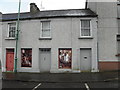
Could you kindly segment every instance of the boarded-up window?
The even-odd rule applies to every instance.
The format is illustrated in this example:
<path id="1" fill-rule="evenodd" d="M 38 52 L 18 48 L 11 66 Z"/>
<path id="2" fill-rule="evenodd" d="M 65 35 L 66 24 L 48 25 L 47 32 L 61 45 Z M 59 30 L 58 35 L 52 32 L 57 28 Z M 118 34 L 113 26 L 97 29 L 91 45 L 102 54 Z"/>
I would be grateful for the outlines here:
<path id="1" fill-rule="evenodd" d="M 62 69 L 71 69 L 72 55 L 72 49 L 59 49 L 59 55 L 58 53 L 59 57 L 58 55 L 59 61 L 59 68 Z"/>
<path id="2" fill-rule="evenodd" d="M 32 67 L 32 49 L 21 49 L 21 67 Z"/>

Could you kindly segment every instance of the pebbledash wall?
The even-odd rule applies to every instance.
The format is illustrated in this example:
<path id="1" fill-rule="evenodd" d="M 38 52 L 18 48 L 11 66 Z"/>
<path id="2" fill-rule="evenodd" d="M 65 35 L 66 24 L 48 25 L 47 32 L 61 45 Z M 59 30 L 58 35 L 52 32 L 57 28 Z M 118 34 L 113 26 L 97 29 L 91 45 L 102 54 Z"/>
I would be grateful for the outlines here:
<path id="1" fill-rule="evenodd" d="M 80 72 L 82 71 L 80 66 L 81 62 L 80 57 L 80 50 L 91 50 L 91 55 L 90 69 L 87 71 L 95 72 L 99 71 L 98 70 L 97 43 L 97 17 L 95 16 L 93 17 L 89 16 L 87 17 L 62 17 L 48 18 L 34 19 L 24 20 L 20 20 L 20 29 L 18 47 L 18 55 L 17 68 L 18 72 L 44 72 L 44 70 L 41 70 L 41 66 L 40 66 L 42 62 L 40 62 L 40 49 L 45 48 L 49 48 L 50 50 L 51 55 L 50 62 L 50 71 L 47 71 L 52 73 L 71 72 Z M 15 49 L 15 39 L 11 39 L 13 40 L 7 38 L 8 28 L 8 23 L 15 22 L 17 21 L 3 21 L 2 30 L 3 30 L 2 35 L 3 33 L 2 42 L 2 49 L 3 53 L 2 56 L 3 72 L 6 72 L 6 49 L 10 49 L 11 48 Z M 59 58 L 58 60 L 59 55 L 59 51 L 60 47 L 62 49 L 71 49 L 72 53 L 71 68 L 62 68 L 64 69 L 59 68 Z M 31 48 L 32 50 L 32 67 L 21 67 L 21 49 L 23 48 Z M 80 20 L 91 20 L 91 26 L 92 36 L 87 38 L 80 38 Z M 41 24 L 39 23 L 42 21 L 50 21 L 51 35 L 51 39 L 48 40 L 40 39 Z M 47 67 L 47 64 L 44 63 L 44 66 Z"/>
<path id="2" fill-rule="evenodd" d="M 88 5 L 87 7 L 94 11 L 94 12 L 98 14 L 98 45 L 99 51 L 98 49 L 99 57 L 99 69 L 100 71 L 107 70 L 116 70 L 120 69 L 119 64 L 120 66 L 119 51 L 119 40 L 118 42 L 116 36 L 120 33 L 118 32 L 119 24 L 119 19 L 116 18 L 118 18 L 118 14 L 120 11 L 118 10 L 119 8 L 117 4 L 118 4 L 118 1 L 116 0 L 88 0 Z"/>

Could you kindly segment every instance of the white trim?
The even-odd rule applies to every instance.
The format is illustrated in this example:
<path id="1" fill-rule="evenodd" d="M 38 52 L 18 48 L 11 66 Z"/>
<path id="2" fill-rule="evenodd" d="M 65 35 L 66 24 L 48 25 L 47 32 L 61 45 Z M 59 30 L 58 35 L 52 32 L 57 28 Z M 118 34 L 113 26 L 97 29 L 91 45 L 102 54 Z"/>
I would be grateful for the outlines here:
<path id="1" fill-rule="evenodd" d="M 44 21 L 40 21 L 41 28 L 40 29 L 40 38 L 52 38 L 51 35 L 51 21 L 49 20 L 42 20 Z M 42 22 L 49 22 L 50 26 L 49 30 L 50 28 L 50 37 L 42 37 Z"/>
<path id="2" fill-rule="evenodd" d="M 7 31 L 7 39 L 10 38 L 11 39 L 15 39 L 15 37 L 9 37 L 9 30 L 10 24 L 15 23 L 16 25 L 15 36 L 16 36 L 17 24 L 16 23 L 18 22 L 14 21 L 16 22 L 11 22 L 7 23 L 8 30 Z"/>
<path id="3" fill-rule="evenodd" d="M 20 50 L 20 68 L 23 69 L 32 69 L 33 67 L 33 48 L 31 47 L 21 47 Z M 21 50 L 23 49 L 31 49 L 32 51 L 32 66 L 30 67 L 22 67 L 21 64 L 22 60 L 21 59 Z"/>
<path id="4" fill-rule="evenodd" d="M 120 62 L 120 60 L 100 60 L 97 62 Z"/>
<path id="5" fill-rule="evenodd" d="M 86 19 L 80 19 L 80 33 L 79 37 L 92 37 L 93 36 L 92 33 L 92 21 L 91 20 L 93 19 L 88 19 L 90 18 Z M 81 20 L 90 20 L 90 36 L 82 36 L 81 33 Z"/>
<path id="6" fill-rule="evenodd" d="M 58 47 L 58 49 L 74 49 L 71 47 Z"/>
<path id="7" fill-rule="evenodd" d="M 32 49 L 32 47 L 21 47 L 21 49 Z"/>
<path id="8" fill-rule="evenodd" d="M 15 49 L 15 47 L 5 47 L 5 49 Z"/>

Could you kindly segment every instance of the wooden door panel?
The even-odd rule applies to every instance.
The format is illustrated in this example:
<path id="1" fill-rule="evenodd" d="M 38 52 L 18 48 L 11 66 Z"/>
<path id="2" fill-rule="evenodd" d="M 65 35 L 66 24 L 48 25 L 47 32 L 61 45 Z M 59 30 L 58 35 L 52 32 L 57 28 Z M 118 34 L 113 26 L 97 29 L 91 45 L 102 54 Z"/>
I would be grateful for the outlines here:
<path id="1" fill-rule="evenodd" d="M 13 71 L 14 67 L 14 52 L 7 52 L 6 55 L 6 70 L 9 71 Z"/>

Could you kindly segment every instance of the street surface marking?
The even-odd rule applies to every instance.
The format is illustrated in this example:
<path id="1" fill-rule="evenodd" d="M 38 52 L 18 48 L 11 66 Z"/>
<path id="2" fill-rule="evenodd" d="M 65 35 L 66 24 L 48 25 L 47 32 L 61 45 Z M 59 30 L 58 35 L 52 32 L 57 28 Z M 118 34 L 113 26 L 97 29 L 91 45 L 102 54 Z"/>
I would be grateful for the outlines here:
<path id="1" fill-rule="evenodd" d="M 87 83 L 85 83 L 85 88 L 86 86 L 87 90 L 91 90 L 90 89 Z"/>
<path id="2" fill-rule="evenodd" d="M 32 89 L 33 90 L 37 89 L 41 84 L 40 82 L 37 86 Z"/>

